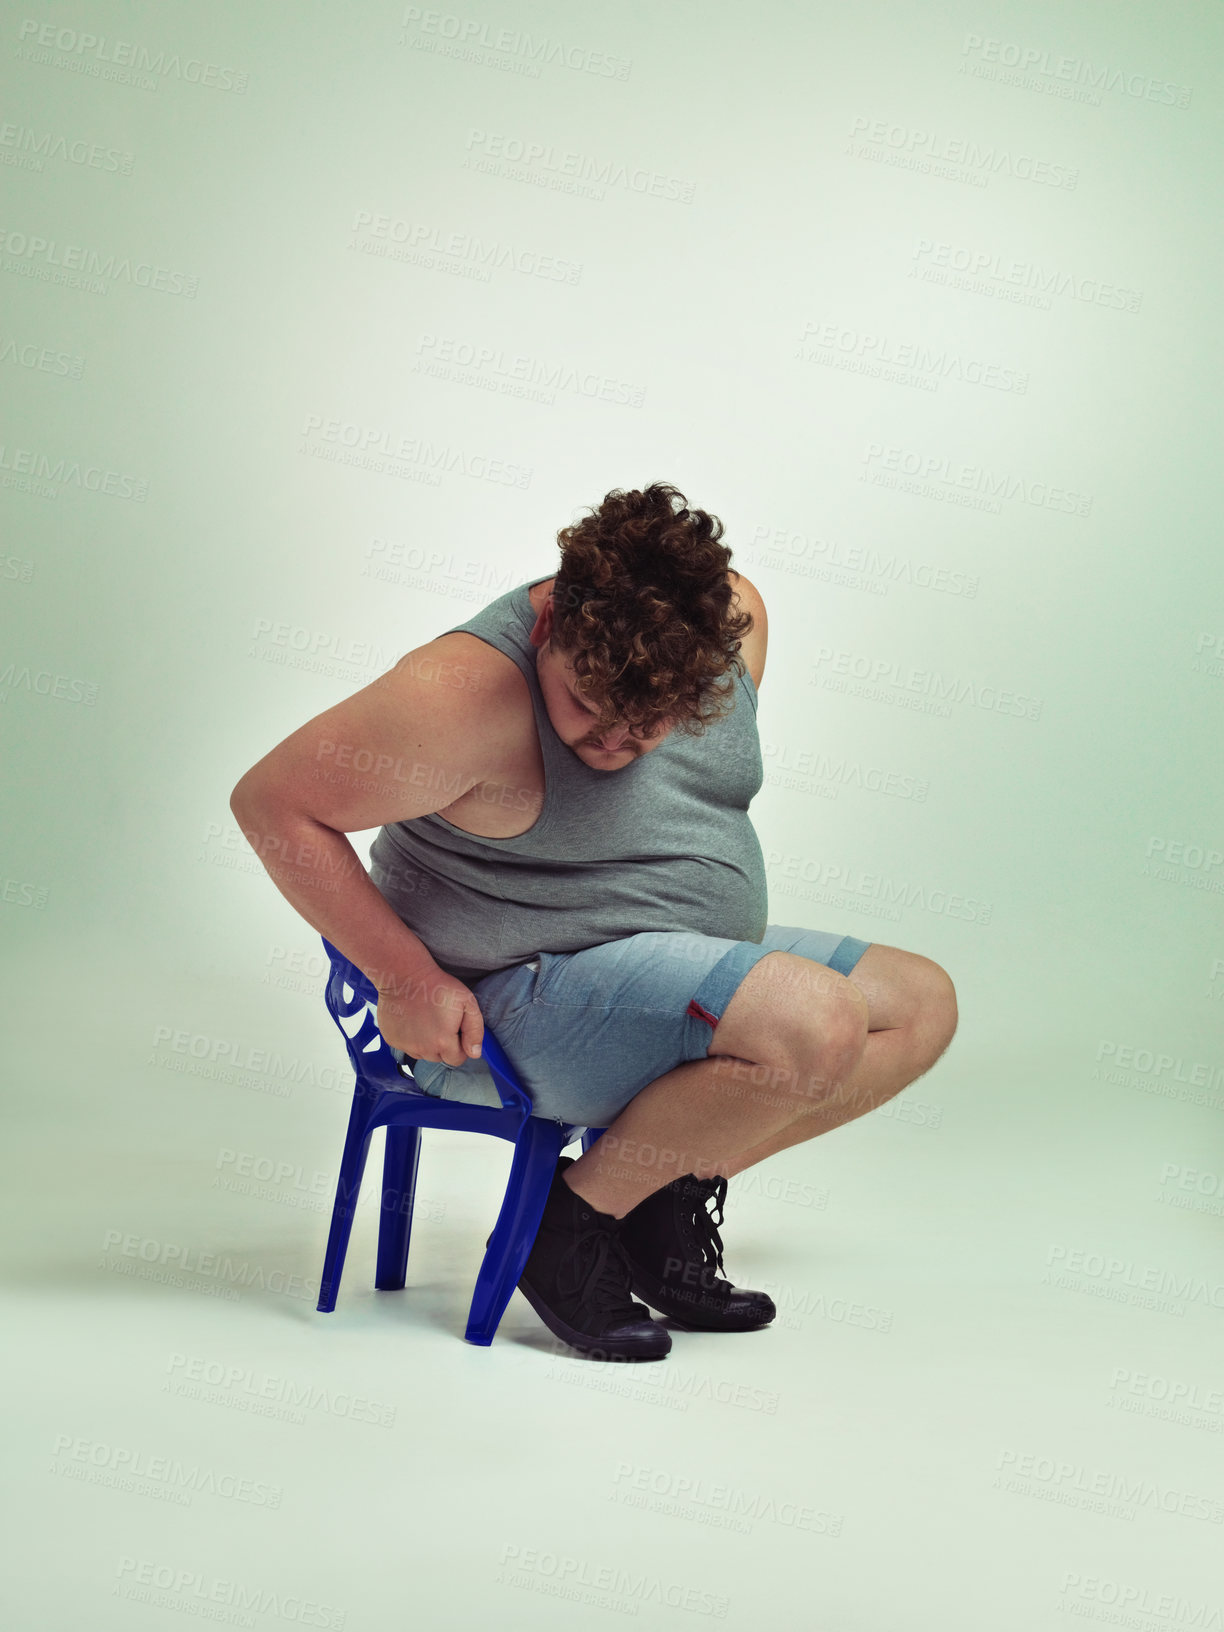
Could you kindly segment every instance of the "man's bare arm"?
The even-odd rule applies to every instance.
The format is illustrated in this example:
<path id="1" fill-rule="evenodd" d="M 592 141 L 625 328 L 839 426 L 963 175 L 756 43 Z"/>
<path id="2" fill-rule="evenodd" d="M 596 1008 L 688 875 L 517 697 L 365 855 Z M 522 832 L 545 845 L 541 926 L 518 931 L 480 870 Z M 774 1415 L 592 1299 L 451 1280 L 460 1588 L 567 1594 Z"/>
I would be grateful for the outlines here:
<path id="1" fill-rule="evenodd" d="M 490 774 L 504 727 L 504 657 L 473 637 L 452 633 L 407 654 L 387 674 L 293 732 L 245 773 L 232 792 L 229 808 L 278 888 L 304 919 L 368 975 L 381 992 L 394 992 L 442 977 L 429 951 L 378 892 L 345 834 L 423 815 L 444 808 Z"/>

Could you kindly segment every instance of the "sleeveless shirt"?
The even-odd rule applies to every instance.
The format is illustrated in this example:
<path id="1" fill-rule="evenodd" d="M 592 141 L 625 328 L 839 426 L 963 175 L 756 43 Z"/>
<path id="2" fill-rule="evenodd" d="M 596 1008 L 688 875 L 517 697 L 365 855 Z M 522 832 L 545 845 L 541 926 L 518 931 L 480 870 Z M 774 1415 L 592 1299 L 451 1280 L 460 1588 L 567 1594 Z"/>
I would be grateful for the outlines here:
<path id="1" fill-rule="evenodd" d="M 527 593 L 542 579 L 518 586 L 446 633 L 469 632 L 511 657 L 527 680 L 539 737 L 546 785 L 540 815 L 527 832 L 508 838 L 480 837 L 433 813 L 383 826 L 370 847 L 370 878 L 398 916 L 421 939 L 440 968 L 469 986 L 486 974 L 529 961 L 542 951 L 571 952 L 645 931 L 688 931 L 760 943 L 767 927 L 767 886 L 763 854 L 747 808 L 764 781 L 756 719 L 757 691 L 750 674 L 736 675 L 732 711 L 694 737 L 671 732 L 657 748 L 612 771 L 590 768 L 555 734 L 540 688 L 530 631 L 537 620 Z"/>

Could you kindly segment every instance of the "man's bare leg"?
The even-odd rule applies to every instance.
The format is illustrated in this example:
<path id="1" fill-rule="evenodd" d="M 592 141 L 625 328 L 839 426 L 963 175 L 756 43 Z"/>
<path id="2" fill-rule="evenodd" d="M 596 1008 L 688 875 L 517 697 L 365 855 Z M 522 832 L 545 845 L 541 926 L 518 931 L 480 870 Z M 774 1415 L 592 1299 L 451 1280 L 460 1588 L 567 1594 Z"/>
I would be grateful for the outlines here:
<path id="1" fill-rule="evenodd" d="M 879 943 L 872 943 L 847 978 L 867 997 L 871 1026 L 861 1058 L 849 1076 L 822 1101 L 718 1170 L 728 1178 L 782 1150 L 831 1130 L 876 1109 L 924 1074 L 937 1062 L 948 1046 L 957 1027 L 957 1005 L 954 985 L 943 969 L 931 960 Z"/>
<path id="2" fill-rule="evenodd" d="M 950 980 L 932 961 L 874 942 L 847 978 L 792 952 L 769 952 L 748 972 L 716 1027 L 706 1058 L 681 1064 L 641 1090 L 596 1144 L 565 1171 L 565 1182 L 595 1209 L 622 1217 L 648 1195 L 685 1172 L 731 1175 L 775 1152 L 856 1118 L 896 1094 L 938 1058 L 955 1027 L 955 1001 Z"/>
<path id="3" fill-rule="evenodd" d="M 864 994 L 846 978 L 794 953 L 776 950 L 760 958 L 743 979 L 714 1030 L 706 1057 L 678 1065 L 639 1092 L 596 1144 L 565 1171 L 564 1181 L 596 1210 L 622 1217 L 650 1194 L 683 1173 L 715 1174 L 742 1152 L 774 1136 L 812 1106 L 812 1093 L 830 1093 L 846 1080 L 858 1062 L 867 1039 L 868 1005 Z"/>

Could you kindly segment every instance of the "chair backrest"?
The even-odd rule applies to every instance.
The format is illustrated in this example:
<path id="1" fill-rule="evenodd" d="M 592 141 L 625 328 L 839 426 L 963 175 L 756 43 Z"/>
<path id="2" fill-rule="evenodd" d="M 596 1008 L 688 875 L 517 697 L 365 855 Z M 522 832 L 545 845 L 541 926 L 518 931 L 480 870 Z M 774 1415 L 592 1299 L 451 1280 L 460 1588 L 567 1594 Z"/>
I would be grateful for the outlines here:
<path id="1" fill-rule="evenodd" d="M 325 1001 L 333 1019 L 343 1035 L 353 1069 L 358 1079 L 371 1086 L 404 1088 L 404 1080 L 397 1061 L 378 1028 L 374 1013 L 378 998 L 377 990 L 367 976 L 323 937 L 323 944 L 331 964 L 325 991 Z M 353 1028 L 343 1024 L 361 1012 L 360 1023 Z"/>
<path id="2" fill-rule="evenodd" d="M 379 1029 L 375 1015 L 379 993 L 371 980 L 324 937 L 322 941 L 332 967 L 325 990 L 326 1005 L 344 1038 L 357 1081 L 404 1091 L 404 1077 L 399 1063 Z M 503 1108 L 530 1115 L 532 1104 L 495 1037 L 485 1025 L 481 1056 L 491 1071 Z M 351 1031 L 343 1022 L 362 1010 L 361 1022 Z"/>

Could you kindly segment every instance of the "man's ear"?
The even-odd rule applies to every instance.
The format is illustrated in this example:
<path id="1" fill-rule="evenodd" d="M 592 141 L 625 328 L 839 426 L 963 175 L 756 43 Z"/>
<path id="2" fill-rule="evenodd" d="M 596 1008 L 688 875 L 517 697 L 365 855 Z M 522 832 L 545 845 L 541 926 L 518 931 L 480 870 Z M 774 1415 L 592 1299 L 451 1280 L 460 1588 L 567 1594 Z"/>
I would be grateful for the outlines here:
<path id="1" fill-rule="evenodd" d="M 542 607 L 530 632 L 529 637 L 533 646 L 542 647 L 548 643 L 551 638 L 553 625 L 553 612 L 551 592 Z"/>

